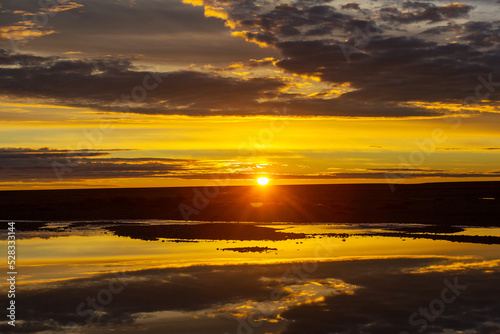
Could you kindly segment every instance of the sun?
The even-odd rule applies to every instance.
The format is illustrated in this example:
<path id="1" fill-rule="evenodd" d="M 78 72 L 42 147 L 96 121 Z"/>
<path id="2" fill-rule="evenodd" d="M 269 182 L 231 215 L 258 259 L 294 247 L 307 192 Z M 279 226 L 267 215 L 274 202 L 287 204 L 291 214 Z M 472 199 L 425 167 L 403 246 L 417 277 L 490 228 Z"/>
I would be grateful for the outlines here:
<path id="1" fill-rule="evenodd" d="M 264 177 L 259 177 L 257 180 L 257 182 L 258 184 L 263 186 L 268 184 L 270 180 L 268 179 L 270 178 Z"/>

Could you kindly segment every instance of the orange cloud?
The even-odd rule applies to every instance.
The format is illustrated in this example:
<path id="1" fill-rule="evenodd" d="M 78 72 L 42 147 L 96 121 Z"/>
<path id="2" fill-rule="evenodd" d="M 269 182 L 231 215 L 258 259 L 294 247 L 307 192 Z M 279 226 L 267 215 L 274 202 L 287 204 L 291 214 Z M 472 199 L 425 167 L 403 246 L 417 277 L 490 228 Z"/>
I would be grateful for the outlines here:
<path id="1" fill-rule="evenodd" d="M 11 40 L 15 40 L 15 41 L 27 39 L 40 37 L 48 35 L 55 33 L 55 30 L 40 30 L 36 28 L 33 22 L 26 22 L 20 21 L 15 25 L 3 27 L 0 27 L 0 39 Z"/>

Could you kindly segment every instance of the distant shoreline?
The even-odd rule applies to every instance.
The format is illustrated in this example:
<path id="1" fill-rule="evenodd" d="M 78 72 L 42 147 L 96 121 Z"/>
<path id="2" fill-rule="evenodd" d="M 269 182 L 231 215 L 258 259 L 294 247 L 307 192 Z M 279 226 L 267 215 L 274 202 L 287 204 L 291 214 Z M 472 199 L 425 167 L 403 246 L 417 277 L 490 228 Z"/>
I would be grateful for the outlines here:
<path id="1" fill-rule="evenodd" d="M 18 190 L 0 191 L 0 220 L 59 220 L 146 219 L 184 220 L 188 211 L 190 221 L 237 221 L 270 222 L 280 221 L 298 223 L 314 222 L 355 223 L 361 224 L 380 223 L 405 223 L 476 226 L 500 226 L 500 181 L 482 181 L 476 182 L 451 182 L 395 185 L 394 193 L 387 184 L 276 185 L 267 187 L 249 186 L 229 186 L 209 189 L 200 187 L 79 189 L 57 190 Z"/>
<path id="2" fill-rule="evenodd" d="M 170 187 L 160 186 L 158 187 L 108 187 L 68 188 L 40 189 L 16 189 L 0 190 L 0 194 L 8 192 L 45 192 L 68 191 L 75 191 L 116 190 L 140 190 L 163 189 L 185 189 L 202 188 L 205 186 L 174 186 Z M 500 188 L 500 180 L 498 181 L 447 181 L 425 182 L 415 182 L 413 183 L 407 182 L 399 184 L 395 183 L 393 184 L 395 188 L 409 186 L 441 185 L 483 184 L 497 184 Z M 331 183 L 317 184 L 318 183 L 303 184 L 269 185 L 272 187 L 294 187 L 307 186 L 305 187 L 314 186 L 384 186 L 391 189 L 391 183 L 385 182 L 356 182 L 354 183 Z M 229 185 L 223 187 L 226 188 L 243 187 L 252 188 L 257 187 L 257 185 Z"/>

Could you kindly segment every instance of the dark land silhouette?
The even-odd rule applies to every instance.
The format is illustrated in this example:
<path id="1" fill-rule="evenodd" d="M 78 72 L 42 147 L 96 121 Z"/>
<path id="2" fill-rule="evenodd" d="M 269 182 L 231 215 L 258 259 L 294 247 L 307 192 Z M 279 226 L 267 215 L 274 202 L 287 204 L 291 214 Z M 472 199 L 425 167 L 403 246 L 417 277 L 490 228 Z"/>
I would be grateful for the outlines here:
<path id="1" fill-rule="evenodd" d="M 153 219 L 208 221 L 291 222 L 374 223 L 415 223 L 445 225 L 500 226 L 500 182 L 462 182 L 457 183 L 436 183 L 395 185 L 394 191 L 386 184 L 297 185 L 282 186 L 272 185 L 264 187 L 254 186 L 230 186 L 215 188 L 193 187 L 109 189 L 0 191 L 0 220 L 58 220 Z"/>

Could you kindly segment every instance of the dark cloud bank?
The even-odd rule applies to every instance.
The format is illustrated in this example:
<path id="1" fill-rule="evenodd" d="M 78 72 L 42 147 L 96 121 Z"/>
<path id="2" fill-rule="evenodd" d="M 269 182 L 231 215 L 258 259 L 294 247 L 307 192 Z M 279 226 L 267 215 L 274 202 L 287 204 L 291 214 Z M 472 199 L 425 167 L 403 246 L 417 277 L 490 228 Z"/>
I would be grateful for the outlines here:
<path id="1" fill-rule="evenodd" d="M 482 9 L 483 4 L 472 5 L 463 3 L 445 4 L 438 2 L 402 2 L 389 7 L 365 8 L 358 3 L 334 4 L 322 1 L 300 1 L 288 4 L 249 2 L 227 2 L 221 7 L 236 31 L 250 42 L 265 43 L 270 50 L 278 51 L 281 56 L 274 65 L 281 69 L 294 74 L 319 77 L 325 83 L 350 85 L 353 90 L 336 98 L 309 97 L 283 92 L 286 81 L 277 77 L 256 77 L 238 78 L 218 72 L 187 70 L 154 74 L 161 82 L 147 93 L 147 98 L 129 102 L 132 89 L 141 84 L 149 72 L 132 64 L 130 60 L 110 57 L 103 59 L 71 59 L 10 53 L 4 50 L 0 54 L 0 88 L 4 96 L 48 100 L 52 103 L 111 111 L 169 115 L 176 114 L 197 116 L 214 115 L 243 115 L 272 114 L 275 108 L 287 105 L 289 115 L 307 116 L 384 117 L 422 117 L 443 116 L 447 107 L 427 109 L 421 105 L 407 105 L 406 102 L 443 103 L 462 104 L 467 97 L 476 95 L 476 86 L 483 84 L 479 76 L 489 83 L 480 89 L 481 102 L 496 108 L 498 101 L 500 50 L 498 46 L 498 21 L 467 21 L 471 14 Z M 421 34 L 412 27 L 417 23 L 425 26 Z M 451 32 L 453 42 L 443 37 Z M 207 6 L 220 6 L 216 3 L 206 2 Z M 149 86 L 156 82 L 148 78 Z"/>

